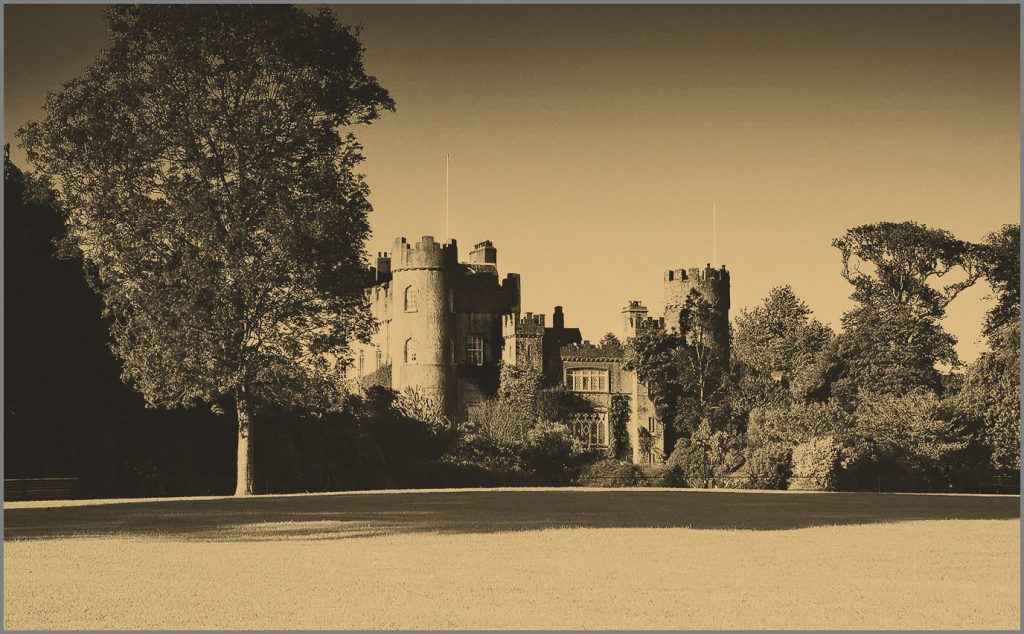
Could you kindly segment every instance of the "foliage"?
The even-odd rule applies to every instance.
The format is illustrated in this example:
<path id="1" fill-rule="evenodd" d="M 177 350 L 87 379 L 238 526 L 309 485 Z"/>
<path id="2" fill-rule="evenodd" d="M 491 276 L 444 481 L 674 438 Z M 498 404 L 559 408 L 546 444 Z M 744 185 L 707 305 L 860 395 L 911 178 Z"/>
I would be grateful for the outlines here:
<path id="1" fill-rule="evenodd" d="M 631 451 L 629 431 L 628 426 L 631 415 L 631 397 L 627 394 L 612 394 L 608 414 L 609 424 L 611 431 L 611 442 L 608 448 L 609 458 L 626 459 L 630 457 Z"/>
<path id="2" fill-rule="evenodd" d="M 709 302 L 694 289 L 687 297 L 681 312 L 678 331 L 665 332 L 657 328 L 642 329 L 631 341 L 625 356 L 624 369 L 636 372 L 638 377 L 647 387 L 658 418 L 666 423 L 666 447 L 672 447 L 676 439 L 691 436 L 704 419 L 720 417 L 725 410 L 724 403 L 727 392 L 727 359 L 717 332 L 718 316 Z"/>
<path id="3" fill-rule="evenodd" d="M 579 476 L 579 483 L 585 486 L 598 487 L 623 487 L 642 486 L 645 482 L 643 471 L 639 466 L 623 461 L 604 459 L 593 463 L 585 468 Z"/>
<path id="4" fill-rule="evenodd" d="M 531 365 L 503 364 L 500 368 L 500 379 L 497 394 L 499 399 L 522 412 L 524 416 L 532 418 L 537 416 L 536 407 L 538 394 L 542 387 L 543 376 L 540 370 Z"/>
<path id="5" fill-rule="evenodd" d="M 995 471 L 1020 471 L 1020 334 L 1019 321 L 995 328 L 990 337 L 992 350 L 983 352 L 967 370 L 963 387 L 955 400 L 955 406 L 958 412 L 979 430 L 981 442 L 988 448 L 991 466 Z"/>
<path id="6" fill-rule="evenodd" d="M 968 243 L 957 239 L 945 230 L 931 228 L 915 222 L 885 222 L 849 228 L 843 237 L 835 239 L 832 243 L 842 254 L 842 276 L 854 286 L 853 300 L 864 303 L 892 303 L 906 307 L 913 316 L 941 318 L 947 305 L 962 291 L 974 284 L 979 275 L 976 249 Z M 932 282 L 943 278 L 958 269 L 964 278 L 936 288 Z"/>
<path id="7" fill-rule="evenodd" d="M 579 394 L 567 389 L 564 385 L 560 384 L 549 388 L 542 388 L 537 394 L 536 409 L 537 419 L 542 420 L 567 423 L 573 415 L 592 411 L 593 405 L 589 400 Z"/>
<path id="8" fill-rule="evenodd" d="M 570 432 L 565 424 L 555 422 L 541 421 L 528 432 L 522 451 L 524 461 L 542 483 L 552 485 L 565 483 L 574 458 L 574 443 Z"/>
<path id="9" fill-rule="evenodd" d="M 833 393 L 848 402 L 854 400 L 858 391 L 900 395 L 919 389 L 942 393 L 945 383 L 939 366 L 957 366 L 959 362 L 954 346 L 957 340 L 945 331 L 934 317 L 916 314 L 911 308 L 880 297 L 878 300 L 863 304 L 846 313 L 842 319 L 844 330 L 837 340 L 836 353 L 842 362 L 843 372 L 832 389 Z"/>
<path id="10" fill-rule="evenodd" d="M 362 291 L 364 243 L 369 233 L 367 187 L 354 168 L 363 157 L 353 135 L 339 135 L 339 127 L 370 122 L 394 105 L 386 91 L 363 70 L 361 46 L 351 28 L 343 26 L 327 8 L 314 13 L 286 5 L 117 5 L 106 9 L 110 44 L 83 74 L 47 96 L 44 120 L 26 124 L 18 133 L 41 182 L 52 189 L 67 228 L 63 252 L 82 258 L 91 286 L 101 293 L 111 328 L 112 351 L 123 364 L 123 376 L 152 406 L 175 407 L 205 403 L 237 412 L 240 444 L 248 445 L 250 415 L 262 404 L 288 404 L 325 409 L 337 402 L 341 369 L 327 357 L 344 358 L 350 339 L 366 336 L 372 324 Z M 251 464 L 239 450 L 239 493 L 251 492 Z"/>
<path id="11" fill-rule="evenodd" d="M 605 350 L 609 350 L 621 352 L 623 348 L 621 341 L 613 332 L 607 332 L 598 343 L 598 348 Z"/>
<path id="12" fill-rule="evenodd" d="M 978 249 L 981 273 L 988 282 L 993 292 L 992 298 L 996 303 L 986 316 L 985 333 L 990 335 L 1005 326 L 1020 325 L 1020 224 L 1006 224 L 998 230 L 987 235 Z"/>
<path id="13" fill-rule="evenodd" d="M 786 489 L 793 469 L 792 447 L 782 443 L 771 443 L 766 445 L 746 449 L 743 471 L 747 477 L 745 485 L 751 488 L 760 489 Z"/>
<path id="14" fill-rule="evenodd" d="M 774 406 L 760 407 L 751 412 L 746 438 L 748 443 L 753 447 L 767 446 L 778 443 L 792 446 L 809 441 L 814 438 L 829 435 L 838 438 L 842 438 L 849 434 L 854 424 L 853 416 L 835 401 L 828 401 L 824 403 L 793 404 L 788 407 Z"/>
<path id="15" fill-rule="evenodd" d="M 394 402 L 397 410 L 408 418 L 424 422 L 438 434 L 448 433 L 453 429 L 454 423 L 447 415 L 439 399 L 430 396 L 415 388 L 406 388 L 402 393 L 398 395 Z"/>
<path id="16" fill-rule="evenodd" d="M 529 413 L 502 399 L 489 399 L 470 405 L 467 409 L 467 415 L 468 423 L 473 427 L 475 435 L 497 445 L 521 445 L 525 442 L 527 435 L 536 422 Z"/>
<path id="17" fill-rule="evenodd" d="M 29 185 L 25 174 L 10 162 L 5 146 L 4 164 L 5 296 L 4 450 L 5 474 L 8 478 L 75 477 L 77 497 L 149 497 L 163 495 L 227 494 L 231 489 L 233 464 L 229 456 L 235 444 L 231 424 L 206 409 L 147 410 L 143 398 L 120 382 L 120 366 L 106 345 L 108 326 L 100 316 L 101 302 L 84 281 L 79 263 L 54 258 L 54 240 L 64 231 L 60 216 L 47 198 L 25 199 Z"/>
<path id="18" fill-rule="evenodd" d="M 769 403 L 778 404 L 809 400 L 820 394 L 826 382 L 823 357 L 833 336 L 830 328 L 810 317 L 811 311 L 806 304 L 797 297 L 789 286 L 774 287 L 763 304 L 748 311 L 742 309 L 736 319 L 732 347 L 734 363 L 741 377 L 736 391 L 741 394 L 748 408 Z"/>
<path id="19" fill-rule="evenodd" d="M 725 430 L 713 430 L 707 421 L 703 421 L 694 434 L 687 438 L 679 441 L 666 462 L 667 470 L 677 472 L 674 477 L 678 477 L 689 486 L 704 488 L 732 486 L 733 473 L 743 465 L 742 446 L 742 438 L 734 432 Z"/>
<path id="20" fill-rule="evenodd" d="M 834 438 L 830 436 L 823 436 L 811 439 L 796 446 L 792 452 L 792 473 L 790 477 L 789 488 L 793 490 L 812 490 L 827 491 L 836 490 L 840 463 L 840 449 Z"/>

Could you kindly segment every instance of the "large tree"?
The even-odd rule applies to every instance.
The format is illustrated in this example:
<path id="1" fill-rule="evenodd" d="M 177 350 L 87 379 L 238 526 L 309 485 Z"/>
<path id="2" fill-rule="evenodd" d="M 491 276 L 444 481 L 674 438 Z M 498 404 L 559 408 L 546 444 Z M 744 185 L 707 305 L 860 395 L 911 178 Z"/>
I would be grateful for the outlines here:
<path id="1" fill-rule="evenodd" d="M 762 304 L 749 310 L 741 310 L 736 319 L 732 347 L 735 368 L 739 376 L 739 395 L 749 406 L 803 402 L 823 390 L 825 377 L 824 353 L 833 337 L 831 328 L 811 317 L 811 311 L 807 304 L 798 298 L 789 286 L 773 288 Z"/>
<path id="2" fill-rule="evenodd" d="M 940 392 L 943 385 L 941 366 L 955 366 L 959 363 L 954 347 L 956 339 L 943 330 L 939 322 L 950 302 L 961 292 L 975 283 L 980 275 L 977 247 L 957 239 L 948 232 L 912 222 L 885 222 L 854 227 L 832 242 L 842 255 L 842 275 L 854 287 L 851 297 L 858 305 L 843 316 L 844 331 L 837 341 L 838 355 L 847 368 L 836 389 L 848 399 L 860 391 L 900 395 L 919 388 Z"/>
<path id="3" fill-rule="evenodd" d="M 372 121 L 394 105 L 387 92 L 365 71 L 357 31 L 340 23 L 327 8 L 315 13 L 285 5 L 117 5 L 106 10 L 110 42 L 83 74 L 47 96 L 44 118 L 18 130 L 39 182 L 53 191 L 67 226 L 63 251 L 81 257 L 88 280 L 100 294 L 111 325 L 112 349 L 123 365 L 123 379 L 141 392 L 150 406 L 175 407 L 204 403 L 235 413 L 238 431 L 236 495 L 254 492 L 250 439 L 252 415 L 261 404 L 323 406 L 313 397 L 332 394 L 341 370 L 331 357 L 344 358 L 349 342 L 371 329 L 363 295 L 364 244 L 369 232 L 367 186 L 354 168 L 362 158 L 359 144 L 345 126 Z"/>

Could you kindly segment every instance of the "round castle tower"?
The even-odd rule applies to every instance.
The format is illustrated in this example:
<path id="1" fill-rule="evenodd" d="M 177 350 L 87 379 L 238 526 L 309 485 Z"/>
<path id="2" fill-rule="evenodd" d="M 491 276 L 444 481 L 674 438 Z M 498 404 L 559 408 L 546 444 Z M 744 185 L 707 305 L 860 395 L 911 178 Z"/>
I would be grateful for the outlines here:
<path id="1" fill-rule="evenodd" d="M 665 323 L 670 327 L 678 327 L 680 314 L 691 291 L 695 290 L 710 304 L 713 315 L 713 336 L 722 351 L 724 362 L 728 362 L 730 353 L 729 336 L 730 276 L 724 265 L 719 269 L 714 269 L 708 263 L 705 268 L 678 269 L 667 271 L 664 276 Z"/>
<path id="2" fill-rule="evenodd" d="M 453 347 L 454 316 L 452 308 L 449 280 L 450 271 L 458 266 L 457 244 L 454 240 L 447 244 L 436 243 L 432 236 L 425 236 L 414 245 L 399 237 L 393 244 L 391 264 L 392 312 L 391 326 L 392 358 L 392 388 L 400 392 L 410 388 L 432 399 L 436 399 L 445 413 L 451 416 L 454 410 Z"/>

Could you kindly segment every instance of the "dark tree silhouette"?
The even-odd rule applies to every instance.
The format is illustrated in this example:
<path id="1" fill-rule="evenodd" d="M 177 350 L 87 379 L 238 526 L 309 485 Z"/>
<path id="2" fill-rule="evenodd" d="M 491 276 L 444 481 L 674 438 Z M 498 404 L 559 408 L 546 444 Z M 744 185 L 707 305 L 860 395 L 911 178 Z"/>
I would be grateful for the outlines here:
<path id="1" fill-rule="evenodd" d="M 349 124 L 369 123 L 394 102 L 362 66 L 362 48 L 354 30 L 340 23 L 326 7 L 314 13 L 289 5 L 117 5 L 106 10 L 111 43 L 82 75 L 47 97 L 44 120 L 27 124 L 19 131 L 30 160 L 53 193 L 68 229 L 64 249 L 82 254 L 90 282 L 101 295 L 110 320 L 112 349 L 123 365 L 123 378 L 155 407 L 185 407 L 203 403 L 234 414 L 238 430 L 236 495 L 254 493 L 251 433 L 253 416 L 264 404 L 325 410 L 338 402 L 337 388 L 351 339 L 368 336 L 372 323 L 363 294 L 365 240 L 369 233 L 367 187 L 354 167 L 363 159 L 354 136 L 340 133 Z"/>

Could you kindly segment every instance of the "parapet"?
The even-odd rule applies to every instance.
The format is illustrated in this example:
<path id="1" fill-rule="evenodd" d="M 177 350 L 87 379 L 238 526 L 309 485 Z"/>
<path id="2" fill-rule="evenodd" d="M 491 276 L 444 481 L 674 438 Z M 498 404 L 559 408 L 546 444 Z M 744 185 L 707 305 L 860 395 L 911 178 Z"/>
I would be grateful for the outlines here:
<path id="1" fill-rule="evenodd" d="M 545 332 L 545 315 L 541 314 L 534 315 L 533 313 L 528 312 L 524 314 L 514 313 L 503 315 L 502 320 L 502 332 L 504 337 L 516 336 L 523 337 L 543 337 Z"/>
<path id="2" fill-rule="evenodd" d="M 455 267 L 458 263 L 457 243 L 454 239 L 446 244 L 436 242 L 433 236 L 423 236 L 420 242 L 412 245 L 403 237 L 395 239 L 390 261 L 392 271 L 397 271 L 413 269 L 441 269 Z"/>
<path id="3" fill-rule="evenodd" d="M 724 264 L 718 269 L 712 268 L 708 263 L 704 269 L 695 268 L 683 269 L 675 269 L 667 271 L 664 276 L 665 283 L 674 282 L 694 282 L 717 281 L 729 281 L 729 273 Z"/>
<path id="4" fill-rule="evenodd" d="M 624 356 L 624 349 L 618 345 L 597 346 L 588 341 L 584 341 L 580 343 L 572 343 L 562 346 L 559 351 L 559 355 L 562 360 L 587 361 L 620 362 Z"/>
<path id="5" fill-rule="evenodd" d="M 644 317 L 637 325 L 637 331 L 653 329 L 664 331 L 665 329 L 665 321 L 664 317 Z"/>

